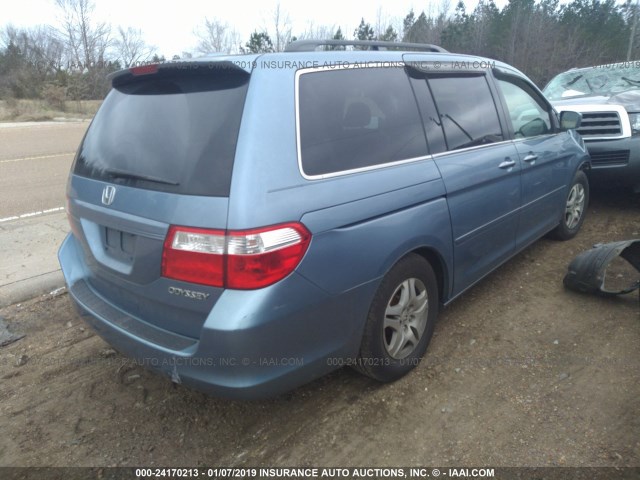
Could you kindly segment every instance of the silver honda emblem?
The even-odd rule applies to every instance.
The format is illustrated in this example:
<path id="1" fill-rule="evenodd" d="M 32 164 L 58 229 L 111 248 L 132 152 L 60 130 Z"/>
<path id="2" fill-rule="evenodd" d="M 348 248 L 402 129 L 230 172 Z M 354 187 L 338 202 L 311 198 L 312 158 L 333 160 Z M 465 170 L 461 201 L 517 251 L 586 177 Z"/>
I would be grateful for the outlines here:
<path id="1" fill-rule="evenodd" d="M 115 186 L 109 185 L 103 189 L 102 196 L 102 203 L 107 206 L 112 204 L 115 196 L 116 190 Z"/>

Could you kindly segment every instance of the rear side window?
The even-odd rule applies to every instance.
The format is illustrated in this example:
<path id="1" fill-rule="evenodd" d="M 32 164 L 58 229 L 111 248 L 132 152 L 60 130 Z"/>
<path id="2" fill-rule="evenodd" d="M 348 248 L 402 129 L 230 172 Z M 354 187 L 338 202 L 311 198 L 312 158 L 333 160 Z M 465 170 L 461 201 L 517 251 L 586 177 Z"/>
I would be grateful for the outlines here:
<path id="1" fill-rule="evenodd" d="M 303 171 L 306 175 L 314 176 L 346 171 L 415 158 L 427 155 L 426 140 L 415 100 L 404 68 L 364 68 L 360 69 L 326 70 L 300 74 L 298 82 L 298 101 L 300 154 Z"/>
<path id="2" fill-rule="evenodd" d="M 478 76 L 450 76 L 432 77 L 428 80 L 437 108 L 440 120 L 444 130 L 448 149 L 453 150 L 493 143 L 504 140 L 496 107 L 486 79 L 484 75 Z"/>
<path id="3" fill-rule="evenodd" d="M 79 152 L 73 173 L 95 179 L 141 188 L 189 195 L 228 196 L 234 157 L 249 75 L 234 70 L 206 72 L 196 70 L 192 72 L 162 72 L 137 79 L 130 83 L 113 87 L 91 124 Z"/>

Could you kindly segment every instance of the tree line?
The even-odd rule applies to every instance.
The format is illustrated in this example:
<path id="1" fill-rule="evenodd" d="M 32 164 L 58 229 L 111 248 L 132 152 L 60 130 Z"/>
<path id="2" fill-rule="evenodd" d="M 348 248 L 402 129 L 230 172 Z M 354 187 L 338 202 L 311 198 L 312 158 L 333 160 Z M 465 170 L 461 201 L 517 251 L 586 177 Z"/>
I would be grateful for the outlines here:
<path id="1" fill-rule="evenodd" d="M 437 44 L 452 52 L 478 55 L 504 61 L 520 69 L 542 87 L 554 75 L 569 68 L 640 59 L 640 31 L 637 27 L 640 10 L 637 0 L 618 3 L 614 0 L 575 0 L 561 5 L 558 0 L 511 0 L 500 9 L 493 0 L 483 0 L 470 12 L 461 0 L 451 12 L 449 0 L 442 0 L 442 4 L 419 12 L 411 10 L 404 18 L 388 18 L 381 8 L 372 23 L 362 18 L 354 32 L 343 32 L 341 27 L 308 24 L 305 30 L 294 34 L 289 16 L 278 4 L 272 12 L 270 28 L 256 29 L 244 43 L 235 28 L 219 18 L 206 18 L 194 32 L 195 51 L 174 56 L 171 60 L 186 59 L 205 53 L 256 53 L 281 51 L 293 40 L 309 38 L 400 41 Z M 7 24 L 0 32 L 0 98 L 43 98 L 52 103 L 64 104 L 64 100 L 101 99 L 109 89 L 107 75 L 122 68 L 147 62 L 159 62 L 167 60 L 152 46 L 148 45 L 140 29 L 117 27 L 95 20 L 93 0 L 54 0 L 60 13 L 59 24 L 20 29 Z"/>

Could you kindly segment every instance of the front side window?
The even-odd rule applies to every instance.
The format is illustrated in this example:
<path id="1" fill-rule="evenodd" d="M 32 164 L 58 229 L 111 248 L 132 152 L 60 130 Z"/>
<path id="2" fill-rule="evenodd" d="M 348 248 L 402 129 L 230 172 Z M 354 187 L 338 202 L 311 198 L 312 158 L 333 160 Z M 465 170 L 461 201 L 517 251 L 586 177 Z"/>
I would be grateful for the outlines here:
<path id="1" fill-rule="evenodd" d="M 417 107 L 408 78 L 403 68 L 350 68 L 337 70 L 325 70 L 301 73 L 298 80 L 298 93 L 299 143 L 302 168 L 306 175 L 318 176 L 422 157 L 427 155 L 426 141 Z"/>
<path id="2" fill-rule="evenodd" d="M 498 85 L 503 94 L 513 127 L 515 138 L 524 138 L 546 134 L 552 132 L 552 125 L 549 113 L 545 104 L 541 99 L 535 97 L 520 86 L 508 80 L 498 79 Z"/>
<path id="3" fill-rule="evenodd" d="M 438 111 L 439 118 L 444 129 L 448 150 L 455 150 L 488 144 L 504 140 L 496 107 L 486 79 L 484 75 L 468 76 L 442 75 L 444 76 L 432 77 L 428 80 Z"/>

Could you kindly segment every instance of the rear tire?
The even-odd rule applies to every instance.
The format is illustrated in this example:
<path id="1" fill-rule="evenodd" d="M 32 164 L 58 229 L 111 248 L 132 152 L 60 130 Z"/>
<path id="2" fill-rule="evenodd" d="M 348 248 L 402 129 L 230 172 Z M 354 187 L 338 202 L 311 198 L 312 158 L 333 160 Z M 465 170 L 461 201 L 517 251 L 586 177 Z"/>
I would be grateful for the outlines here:
<path id="1" fill-rule="evenodd" d="M 574 178 L 568 193 L 562 218 L 560 223 L 550 234 L 551 237 L 563 241 L 571 239 L 576 236 L 581 227 L 585 217 L 589 201 L 589 185 L 587 177 L 583 171 L 578 171 Z"/>
<path id="2" fill-rule="evenodd" d="M 389 382 L 399 379 L 415 367 L 420 361 L 426 350 L 433 333 L 439 307 L 438 286 L 435 274 L 429 262 L 417 254 L 409 254 L 396 263 L 383 279 L 371 304 L 355 369 L 368 376 L 382 382 Z"/>

